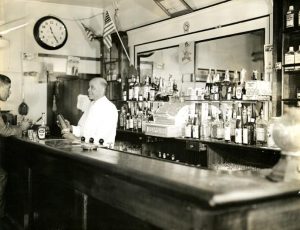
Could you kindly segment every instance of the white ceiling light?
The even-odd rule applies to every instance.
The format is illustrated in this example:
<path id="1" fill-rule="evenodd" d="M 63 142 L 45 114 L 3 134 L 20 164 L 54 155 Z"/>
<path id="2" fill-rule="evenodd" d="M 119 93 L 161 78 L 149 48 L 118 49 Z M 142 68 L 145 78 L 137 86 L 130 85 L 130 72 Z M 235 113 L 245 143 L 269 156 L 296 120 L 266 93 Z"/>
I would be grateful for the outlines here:
<path id="1" fill-rule="evenodd" d="M 0 35 L 3 35 L 15 30 L 18 29 L 25 27 L 29 23 L 25 22 L 24 18 L 22 18 L 17 20 L 11 21 L 0 26 Z"/>
<path id="2" fill-rule="evenodd" d="M 178 16 L 181 15 L 192 12 L 194 10 L 183 0 L 154 0 L 154 2 L 160 6 L 165 13 L 172 17 Z"/>

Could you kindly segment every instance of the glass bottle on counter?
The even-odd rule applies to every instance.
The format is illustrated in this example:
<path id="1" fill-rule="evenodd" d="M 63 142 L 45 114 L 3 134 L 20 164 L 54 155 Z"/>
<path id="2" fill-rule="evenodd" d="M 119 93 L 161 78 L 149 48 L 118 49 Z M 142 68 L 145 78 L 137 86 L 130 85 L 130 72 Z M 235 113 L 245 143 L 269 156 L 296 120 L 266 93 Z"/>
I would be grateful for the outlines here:
<path id="1" fill-rule="evenodd" d="M 46 138 L 46 117 L 45 113 L 42 113 L 42 119 L 41 124 L 38 128 L 37 133 L 39 139 L 42 140 Z"/>
<path id="2" fill-rule="evenodd" d="M 267 122 L 264 118 L 264 116 L 263 107 L 260 112 L 260 116 L 257 118 L 256 123 L 256 144 L 259 145 L 263 145 L 267 143 Z"/>
<path id="3" fill-rule="evenodd" d="M 232 111 L 232 116 L 230 120 L 230 128 L 231 142 L 235 142 L 235 130 L 236 126 L 237 112 L 233 104 Z"/>
<path id="4" fill-rule="evenodd" d="M 211 117 L 210 113 L 207 117 L 207 119 L 202 122 L 201 127 L 201 139 L 206 139 L 210 138 L 211 132 Z"/>
<path id="5" fill-rule="evenodd" d="M 288 10 L 286 14 L 286 28 L 290 28 L 294 27 L 294 6 L 292 5 L 290 5 Z"/>
<path id="6" fill-rule="evenodd" d="M 124 108 L 122 106 L 121 111 L 121 112 L 119 116 L 119 125 L 120 129 L 125 129 L 126 127 L 126 113 Z"/>
<path id="7" fill-rule="evenodd" d="M 185 130 L 184 128 L 185 132 L 184 136 L 187 138 L 191 138 L 192 136 L 192 119 L 190 115 L 189 114 L 187 121 L 186 120 Z"/>

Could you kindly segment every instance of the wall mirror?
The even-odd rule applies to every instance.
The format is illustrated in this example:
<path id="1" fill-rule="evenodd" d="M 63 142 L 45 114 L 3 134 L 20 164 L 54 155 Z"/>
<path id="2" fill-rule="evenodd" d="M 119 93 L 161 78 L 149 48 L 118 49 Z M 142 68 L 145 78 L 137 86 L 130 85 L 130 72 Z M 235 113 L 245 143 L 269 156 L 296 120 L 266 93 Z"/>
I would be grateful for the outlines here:
<path id="1" fill-rule="evenodd" d="M 179 45 L 141 52 L 137 53 L 137 63 L 142 83 L 145 76 L 150 75 L 156 77 L 161 77 L 167 80 L 172 75 L 179 86 L 183 86 L 190 87 L 191 83 L 206 81 L 207 73 L 209 68 L 216 69 L 221 72 L 227 69 L 231 71 L 237 70 L 246 69 L 247 73 L 247 80 L 251 78 L 253 70 L 257 70 L 259 73 L 263 73 L 264 69 L 264 55 L 265 33 L 265 29 L 259 29 L 220 37 L 216 37 L 200 41 L 195 41 L 194 46 L 194 76 L 182 74 L 180 70 L 179 59 Z"/>

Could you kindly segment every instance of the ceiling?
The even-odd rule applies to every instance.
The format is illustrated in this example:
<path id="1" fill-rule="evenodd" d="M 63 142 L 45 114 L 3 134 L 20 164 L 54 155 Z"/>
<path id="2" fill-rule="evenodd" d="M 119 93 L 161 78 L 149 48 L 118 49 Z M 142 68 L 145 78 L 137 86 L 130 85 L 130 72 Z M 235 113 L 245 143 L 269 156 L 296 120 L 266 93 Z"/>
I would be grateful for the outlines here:
<path id="1" fill-rule="evenodd" d="M 27 0 L 32 1 L 46 2 L 60 4 L 77 5 L 82 6 L 99 8 L 106 9 L 118 9 L 118 18 L 120 22 L 122 30 L 126 30 L 145 25 L 155 22 L 170 18 L 153 0 Z M 195 10 L 225 1 L 226 0 L 185 0 L 186 3 L 191 6 L 192 9 Z"/>

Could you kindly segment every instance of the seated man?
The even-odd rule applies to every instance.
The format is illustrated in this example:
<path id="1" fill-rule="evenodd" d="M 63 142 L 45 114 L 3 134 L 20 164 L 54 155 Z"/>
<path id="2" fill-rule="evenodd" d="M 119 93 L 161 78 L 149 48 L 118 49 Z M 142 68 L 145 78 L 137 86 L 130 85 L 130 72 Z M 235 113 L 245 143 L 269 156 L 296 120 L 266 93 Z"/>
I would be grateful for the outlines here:
<path id="1" fill-rule="evenodd" d="M 116 132 L 118 117 L 118 113 L 116 108 L 114 104 L 107 99 L 105 95 L 107 84 L 106 80 L 102 78 L 93 78 L 89 83 L 88 95 L 90 100 L 92 101 L 88 109 L 84 113 L 80 119 L 77 126 L 69 126 L 71 133 L 63 133 L 63 137 L 69 139 L 77 139 L 80 137 L 84 137 L 87 142 L 90 138 L 94 138 L 95 143 L 98 143 L 100 139 L 104 139 L 104 146 L 113 146 L 115 141 Z"/>
<path id="2" fill-rule="evenodd" d="M 11 135 L 21 136 L 23 131 L 28 129 L 30 125 L 28 121 L 22 121 L 20 126 L 13 126 L 11 125 L 7 126 L 4 122 L 2 118 L 1 111 L 0 112 L 0 135 L 5 136 L 13 136 Z M 6 101 L 10 95 L 11 93 L 10 89 L 11 87 L 11 80 L 7 76 L 0 74 L 0 100 L 2 101 Z M 0 166 L 0 218 L 4 218 L 4 200 L 3 196 L 5 188 L 6 182 L 6 173 Z"/>

